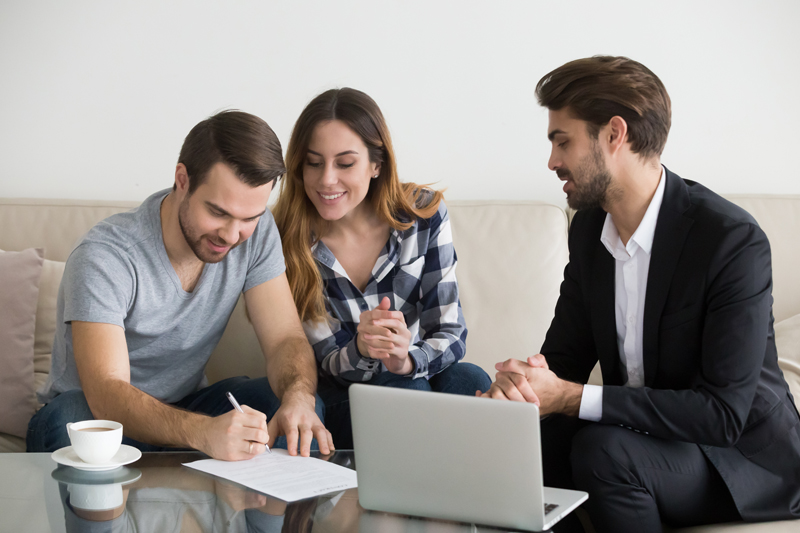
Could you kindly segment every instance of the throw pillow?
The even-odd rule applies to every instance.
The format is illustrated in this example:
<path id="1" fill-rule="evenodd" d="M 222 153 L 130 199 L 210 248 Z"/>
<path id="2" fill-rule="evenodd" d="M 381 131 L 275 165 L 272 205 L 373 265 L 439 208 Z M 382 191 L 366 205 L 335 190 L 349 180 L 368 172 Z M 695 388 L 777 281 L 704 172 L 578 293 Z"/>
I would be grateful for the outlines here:
<path id="1" fill-rule="evenodd" d="M 779 359 L 779 364 L 784 374 L 784 376 L 796 401 L 800 401 L 800 314 L 784 320 L 774 326 L 777 350 Z"/>
<path id="2" fill-rule="evenodd" d="M 65 266 L 64 262 L 45 260 L 43 265 L 39 282 L 39 293 L 36 314 L 34 349 L 34 373 L 35 389 L 39 390 L 46 381 L 50 372 L 52 347 L 56 328 L 56 309 L 58 293 Z"/>
<path id="3" fill-rule="evenodd" d="M 34 388 L 33 353 L 36 312 L 40 277 L 43 261 L 43 250 L 30 248 L 21 252 L 0 252 L 0 432 L 25 438 L 29 421 L 35 411 Z"/>

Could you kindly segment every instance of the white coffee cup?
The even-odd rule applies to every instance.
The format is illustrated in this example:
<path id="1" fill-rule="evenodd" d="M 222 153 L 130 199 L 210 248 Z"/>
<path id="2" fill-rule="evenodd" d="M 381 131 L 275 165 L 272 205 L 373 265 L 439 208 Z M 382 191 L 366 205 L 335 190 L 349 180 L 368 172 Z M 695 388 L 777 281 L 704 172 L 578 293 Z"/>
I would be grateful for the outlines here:
<path id="1" fill-rule="evenodd" d="M 75 452 L 84 462 L 92 464 L 100 464 L 107 463 L 118 451 L 121 445 L 122 437 L 122 424 L 113 421 L 103 420 L 88 420 L 83 422 L 67 423 L 67 428 L 72 447 Z"/>

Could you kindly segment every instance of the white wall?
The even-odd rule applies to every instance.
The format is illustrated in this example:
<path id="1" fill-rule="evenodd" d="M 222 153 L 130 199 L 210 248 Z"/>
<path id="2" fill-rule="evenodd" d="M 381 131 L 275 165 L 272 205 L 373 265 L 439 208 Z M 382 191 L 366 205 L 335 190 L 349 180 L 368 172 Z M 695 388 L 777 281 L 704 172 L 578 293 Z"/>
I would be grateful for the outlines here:
<path id="1" fill-rule="evenodd" d="M 536 106 L 533 91 L 539 77 L 568 60 L 595 54 L 627 55 L 644 63 L 662 78 L 673 99 L 673 129 L 662 161 L 684 177 L 700 181 L 720 192 L 800 193 L 800 181 L 794 155 L 800 146 L 800 61 L 799 2 L 795 0 L 646 2 L 639 0 L 495 1 L 209 1 L 2 0 L 0 7 L 0 196 L 141 200 L 155 190 L 169 186 L 182 139 L 195 123 L 222 108 L 239 108 L 266 118 L 285 146 L 295 119 L 309 99 L 331 86 L 351 86 L 368 92 L 382 107 L 394 136 L 402 179 L 447 186 L 449 199 L 537 199 L 565 205 L 558 180 L 547 168 L 546 112 Z"/>

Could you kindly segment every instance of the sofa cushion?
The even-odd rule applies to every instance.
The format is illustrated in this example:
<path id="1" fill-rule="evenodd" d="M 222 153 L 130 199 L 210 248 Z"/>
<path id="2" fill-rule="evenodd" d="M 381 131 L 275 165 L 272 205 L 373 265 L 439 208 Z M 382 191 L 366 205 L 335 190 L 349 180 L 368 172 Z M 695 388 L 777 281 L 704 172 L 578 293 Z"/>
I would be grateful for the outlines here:
<path id="1" fill-rule="evenodd" d="M 465 361 L 481 366 L 493 379 L 496 373 L 495 364 L 508 358 L 524 359 L 539 352 L 552 318 L 568 256 L 567 219 L 563 210 L 556 206 L 524 201 L 456 201 L 448 203 L 454 244 L 458 257 L 457 275 L 462 307 L 468 330 Z"/>
<path id="2" fill-rule="evenodd" d="M 17 453 L 26 451 L 26 442 L 23 438 L 3 433 L 0 433 L 0 453 Z"/>
<path id="3" fill-rule="evenodd" d="M 33 354 L 36 312 L 38 298 L 39 282 L 43 261 L 43 250 L 31 248 L 20 252 L 0 252 L 0 432 L 6 433 L 24 438 L 29 420 L 35 411 L 36 406 L 34 398 L 34 359 Z"/>
<path id="4" fill-rule="evenodd" d="M 782 321 L 775 325 L 775 333 L 779 362 L 785 378 L 796 401 L 800 400 L 800 314 Z"/>

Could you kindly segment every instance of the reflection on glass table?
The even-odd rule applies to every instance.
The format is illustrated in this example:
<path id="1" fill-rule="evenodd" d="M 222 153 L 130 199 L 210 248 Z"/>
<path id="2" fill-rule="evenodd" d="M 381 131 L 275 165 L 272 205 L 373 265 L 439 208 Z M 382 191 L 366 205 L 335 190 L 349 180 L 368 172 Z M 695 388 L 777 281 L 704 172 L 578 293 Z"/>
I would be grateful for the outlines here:
<path id="1" fill-rule="evenodd" d="M 139 461 L 112 471 L 88 472 L 55 464 L 49 454 L 0 453 L 0 532 L 60 533 L 65 532 L 205 532 L 322 533 L 354 532 L 425 533 L 467 533 L 501 531 L 493 528 L 365 511 L 359 506 L 357 488 L 290 504 L 187 467 L 181 464 L 205 458 L 203 454 L 192 452 L 145 453 Z M 328 456 L 315 456 L 350 468 L 355 468 L 353 451 L 340 451 Z"/>
<path id="2" fill-rule="evenodd" d="M 133 483 L 141 478 L 142 474 L 140 470 L 132 468 L 122 467 L 112 471 L 93 472 L 62 466 L 58 466 L 51 474 L 52 478 L 60 482 L 59 488 L 63 495 L 64 485 L 68 496 L 63 502 L 69 501 L 69 505 L 65 507 L 65 512 L 70 510 L 79 518 L 93 522 L 106 522 L 120 517 L 124 511 L 128 493 L 128 489 L 122 487 Z"/>

